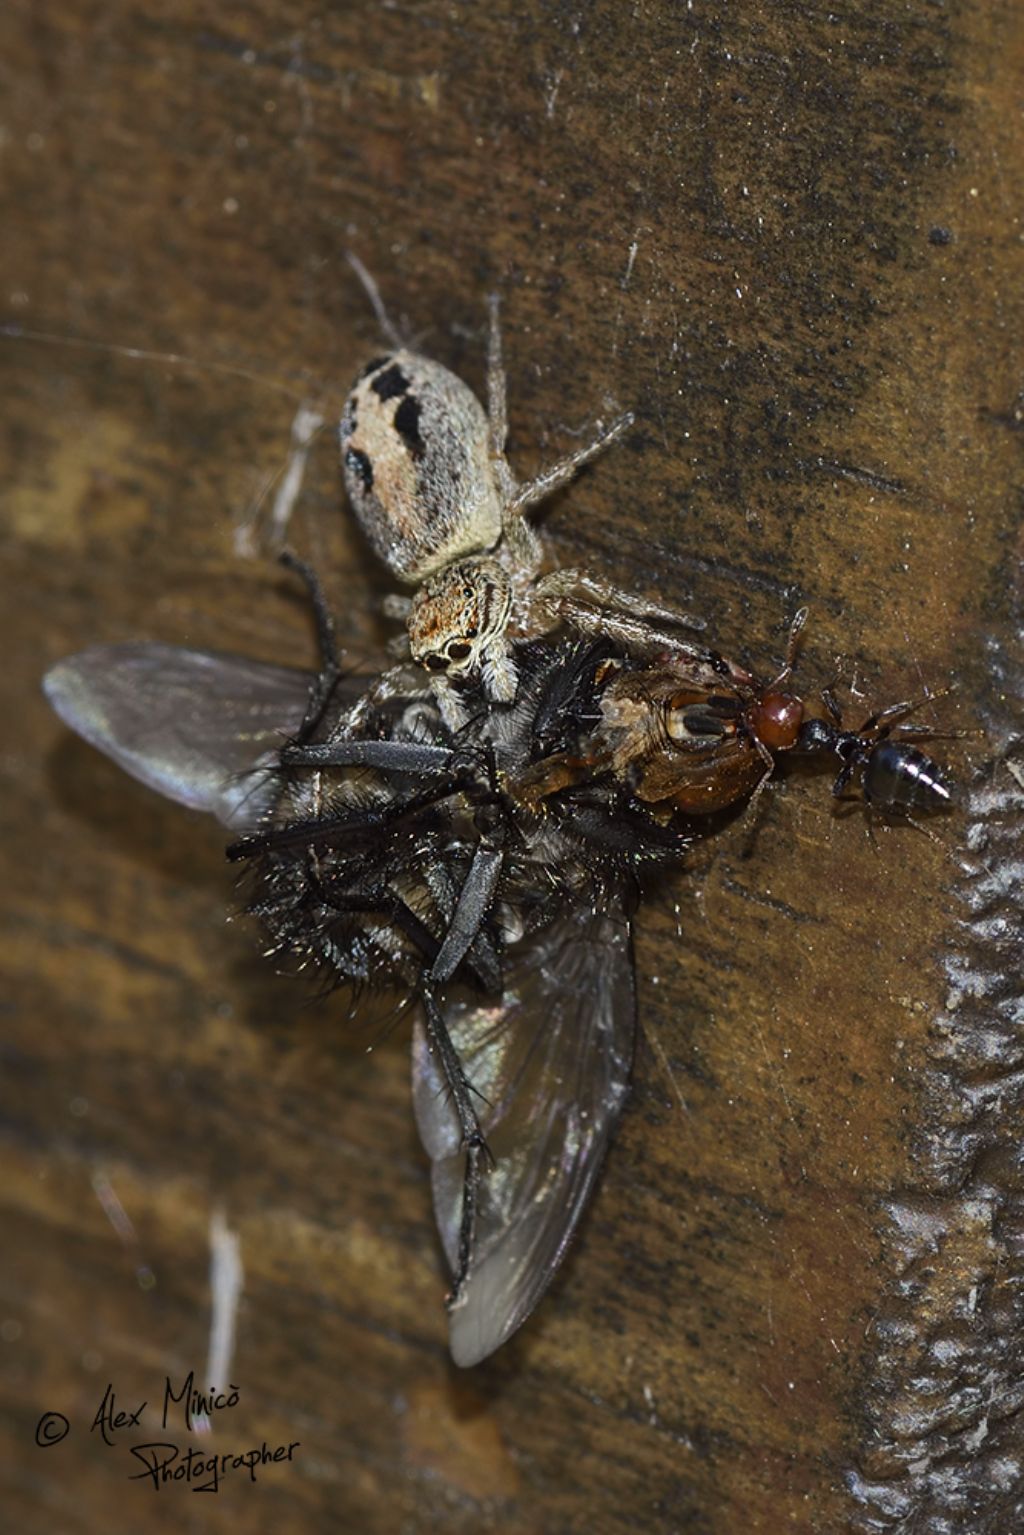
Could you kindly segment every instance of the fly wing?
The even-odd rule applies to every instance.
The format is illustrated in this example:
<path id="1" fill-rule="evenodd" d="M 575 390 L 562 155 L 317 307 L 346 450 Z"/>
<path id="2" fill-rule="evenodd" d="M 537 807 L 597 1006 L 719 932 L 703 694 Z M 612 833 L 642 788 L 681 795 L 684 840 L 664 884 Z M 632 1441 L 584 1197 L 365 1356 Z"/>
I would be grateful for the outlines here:
<path id="1" fill-rule="evenodd" d="M 635 1039 L 635 992 L 628 924 L 624 917 L 585 909 L 566 916 L 523 944 L 506 969 L 506 989 L 499 1003 L 444 1001 L 444 1019 L 476 1097 L 475 1104 L 495 1164 L 483 1175 L 467 1278 L 450 1313 L 450 1346 L 455 1363 L 469 1367 L 490 1355 L 522 1324 L 542 1296 L 562 1260 L 595 1181 L 627 1092 Z M 436 1217 L 450 1266 L 456 1269 L 465 1161 L 458 1122 L 439 1066 L 418 1023 L 413 1054 L 414 1102 L 419 1133 L 433 1164 L 432 1182 Z"/>
<path id="2" fill-rule="evenodd" d="M 310 674 L 232 656 L 153 643 L 97 646 L 58 662 L 43 678 L 44 693 L 63 722 L 134 777 L 174 801 L 213 814 L 225 824 L 239 830 L 255 825 L 266 808 L 271 784 L 258 770 L 302 724 L 309 696 Z M 351 687 L 353 702 L 365 688 L 365 681 L 349 677 L 340 684 Z"/>

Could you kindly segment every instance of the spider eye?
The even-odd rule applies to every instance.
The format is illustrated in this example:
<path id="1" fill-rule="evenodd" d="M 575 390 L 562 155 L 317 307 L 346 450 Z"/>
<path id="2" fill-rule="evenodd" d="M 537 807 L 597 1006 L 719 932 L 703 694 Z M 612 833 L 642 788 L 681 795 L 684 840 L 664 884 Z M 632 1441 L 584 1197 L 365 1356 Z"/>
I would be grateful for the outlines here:
<path id="1" fill-rule="evenodd" d="M 469 656 L 471 652 L 471 647 L 466 641 L 458 641 L 450 644 L 447 649 L 447 660 L 453 662 L 460 662 L 466 660 Z"/>
<path id="2" fill-rule="evenodd" d="M 433 653 L 425 657 L 425 664 L 427 668 L 433 671 L 441 671 L 446 670 L 449 664 L 449 658 L 443 654 Z"/>

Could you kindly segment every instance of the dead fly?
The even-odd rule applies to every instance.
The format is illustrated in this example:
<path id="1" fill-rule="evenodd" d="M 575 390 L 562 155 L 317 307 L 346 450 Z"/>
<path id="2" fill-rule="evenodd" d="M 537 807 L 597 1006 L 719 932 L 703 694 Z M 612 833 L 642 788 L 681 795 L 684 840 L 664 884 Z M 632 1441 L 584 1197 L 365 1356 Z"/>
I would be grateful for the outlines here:
<path id="1" fill-rule="evenodd" d="M 614 648 L 608 643 L 538 641 L 520 648 L 516 702 L 497 704 L 476 690 L 476 709 L 455 734 L 412 667 L 407 690 L 368 704 L 358 734 L 347 729 L 351 706 L 366 682 L 339 676 L 329 618 L 318 601 L 324 665 L 318 678 L 213 654 L 156 646 L 101 647 L 60 663 L 46 677 L 46 693 L 62 719 L 130 772 L 182 804 L 209 811 L 242 834 L 229 851 L 250 867 L 250 903 L 277 953 L 322 966 L 332 980 L 402 985 L 422 1002 L 414 1040 L 414 1101 L 419 1132 L 433 1164 L 434 1209 L 453 1276 L 450 1300 L 451 1353 L 464 1366 L 485 1358 L 524 1321 L 553 1277 L 587 1202 L 627 1091 L 635 1032 L 635 999 L 628 916 L 640 867 L 681 857 L 689 839 L 651 813 L 606 766 L 567 776 L 561 764 L 585 758 L 600 722 L 600 675 Z"/>
<path id="2" fill-rule="evenodd" d="M 825 719 L 815 719 L 788 686 L 804 613 L 792 625 L 785 667 L 767 684 L 711 650 L 641 661 L 611 640 L 536 640 L 517 647 L 518 694 L 506 703 L 469 684 L 465 722 L 457 730 L 414 666 L 384 692 L 339 671 L 330 619 L 310 571 L 292 561 L 308 580 L 318 621 L 323 666 L 315 678 L 235 658 L 160 646 L 102 647 L 60 663 L 47 675 L 45 691 L 63 720 L 136 776 L 179 802 L 213 813 L 241 834 L 228 853 L 248 869 L 249 910 L 264 924 L 274 954 L 323 969 L 330 982 L 402 986 L 421 1003 L 414 1038 L 414 1105 L 421 1139 L 431 1159 L 435 1213 L 453 1277 L 449 1299 L 451 1354 L 463 1366 L 483 1360 L 521 1325 L 553 1278 L 587 1202 L 627 1091 L 636 1025 L 628 917 L 642 867 L 681 859 L 693 837 L 677 821 L 757 795 L 781 750 L 837 755 L 839 793 L 859 770 L 864 798 L 886 808 L 933 808 L 947 794 L 934 763 L 896 734 L 909 706 L 899 705 L 846 732 L 828 694 Z"/>

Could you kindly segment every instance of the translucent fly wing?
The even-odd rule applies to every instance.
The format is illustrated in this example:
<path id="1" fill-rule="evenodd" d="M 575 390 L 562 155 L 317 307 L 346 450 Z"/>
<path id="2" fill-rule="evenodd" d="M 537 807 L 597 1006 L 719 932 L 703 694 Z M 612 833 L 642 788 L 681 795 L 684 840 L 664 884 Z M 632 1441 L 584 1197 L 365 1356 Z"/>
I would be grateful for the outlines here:
<path id="1" fill-rule="evenodd" d="M 477 1364 L 507 1340 L 533 1310 L 561 1263 L 599 1171 L 627 1092 L 635 1038 L 635 991 L 628 925 L 624 918 L 585 910 L 567 916 L 524 944 L 506 967 L 506 989 L 500 1003 L 444 1001 L 445 1021 L 477 1098 L 475 1104 L 495 1163 L 483 1176 L 468 1275 L 450 1317 L 450 1347 L 457 1365 Z M 414 1102 L 419 1133 L 433 1164 L 432 1182 L 436 1217 L 450 1266 L 456 1268 L 465 1161 L 457 1122 L 438 1062 L 429 1051 L 422 1025 L 416 1027 L 413 1061 Z"/>
<path id="2" fill-rule="evenodd" d="M 45 676 L 42 687 L 51 705 L 64 723 L 138 780 L 178 803 L 212 814 L 236 830 L 254 825 L 266 808 L 271 785 L 258 769 L 301 725 L 309 696 L 310 674 L 232 656 L 153 643 L 97 646 L 58 662 Z M 346 679 L 355 700 L 366 686 L 357 679 Z"/>

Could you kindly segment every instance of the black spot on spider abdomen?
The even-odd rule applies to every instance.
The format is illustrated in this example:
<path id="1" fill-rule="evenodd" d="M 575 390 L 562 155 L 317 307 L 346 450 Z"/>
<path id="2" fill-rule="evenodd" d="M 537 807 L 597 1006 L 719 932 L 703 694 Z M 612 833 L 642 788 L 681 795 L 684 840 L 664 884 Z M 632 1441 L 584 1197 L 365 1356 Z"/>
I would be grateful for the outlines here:
<path id="1" fill-rule="evenodd" d="M 414 458 L 421 458 L 426 448 L 419 432 L 421 405 L 414 395 L 406 395 L 401 401 L 394 415 L 394 427 L 406 444 Z"/>
<path id="2" fill-rule="evenodd" d="M 359 449 L 350 448 L 347 452 L 345 458 L 345 466 L 348 472 L 360 481 L 365 491 L 369 492 L 373 486 L 374 480 L 372 464 L 368 456 Z"/>
<path id="3" fill-rule="evenodd" d="M 397 363 L 393 363 L 371 381 L 370 387 L 382 402 L 405 395 L 409 388 L 409 379 Z"/>
<path id="4" fill-rule="evenodd" d="M 354 382 L 353 388 L 369 376 L 385 366 L 390 360 L 388 355 L 380 355 L 371 360 L 359 371 Z"/>

